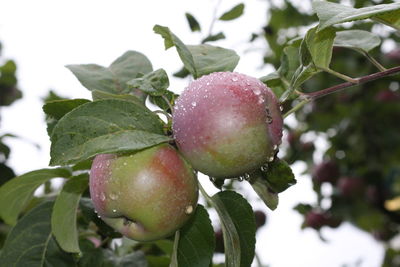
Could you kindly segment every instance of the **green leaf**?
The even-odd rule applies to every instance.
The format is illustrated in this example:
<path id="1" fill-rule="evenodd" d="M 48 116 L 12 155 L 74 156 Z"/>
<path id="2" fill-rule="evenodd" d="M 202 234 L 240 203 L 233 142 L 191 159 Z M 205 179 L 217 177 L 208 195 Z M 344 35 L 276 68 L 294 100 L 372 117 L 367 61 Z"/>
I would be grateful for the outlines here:
<path id="1" fill-rule="evenodd" d="M 274 192 L 279 193 L 283 192 L 288 188 L 296 183 L 294 175 L 288 163 L 283 160 L 277 159 L 273 162 L 268 164 L 268 168 L 266 172 L 262 172 L 263 175 L 267 182 L 269 186 Z"/>
<path id="2" fill-rule="evenodd" d="M 5 164 L 4 163 L 0 163 L 0 186 L 2 185 L 11 179 L 15 177 L 15 174 L 13 170 Z"/>
<path id="3" fill-rule="evenodd" d="M 227 38 L 226 37 L 223 32 L 219 32 L 219 33 L 213 35 L 209 35 L 205 38 L 203 39 L 201 43 L 203 44 L 207 42 L 217 41 L 223 39 Z"/>
<path id="4" fill-rule="evenodd" d="M 53 178 L 59 177 L 66 178 L 72 174 L 68 170 L 60 168 L 55 169 L 43 169 L 30 172 L 15 178 L 4 184 L 0 189 L 0 216 L 7 224 L 11 225 L 15 225 L 19 214 L 27 205 L 32 198 L 34 192 L 40 185 Z"/>
<path id="5" fill-rule="evenodd" d="M 64 252 L 60 249 L 51 234 L 50 218 L 53 206 L 53 202 L 44 202 L 44 203 L 36 207 L 23 217 L 11 231 L 8 236 L 0 256 L 0 267 L 18 266 L 41 267 L 49 266 L 66 267 L 76 266 L 76 265 L 71 255 Z"/>
<path id="6" fill-rule="evenodd" d="M 94 64 L 72 65 L 65 66 L 74 74 L 84 87 L 91 91 L 96 90 L 102 91 L 114 94 L 126 94 L 130 92 L 126 82 L 139 76 L 139 75 L 148 73 L 152 71 L 152 65 L 145 55 L 135 51 L 127 51 L 113 62 L 109 67 L 105 67 Z"/>
<path id="7" fill-rule="evenodd" d="M 171 114 L 172 112 L 172 110 L 170 108 L 171 105 L 173 107 L 175 103 L 175 100 L 180 96 L 168 90 L 166 90 L 163 96 L 151 96 L 150 94 L 149 98 L 150 102 L 156 105 L 162 109 L 163 110 Z M 167 98 L 168 102 L 167 104 L 166 100 Z M 169 106 L 168 104 L 169 102 Z"/>
<path id="8" fill-rule="evenodd" d="M 220 20 L 224 21 L 228 21 L 233 20 L 239 17 L 243 14 L 244 8 L 245 7 L 243 3 L 241 3 L 235 6 L 230 10 L 224 13 L 219 19 Z"/>
<path id="9" fill-rule="evenodd" d="M 348 30 L 344 31 L 337 32 L 336 37 L 334 41 L 334 46 L 349 48 L 357 50 L 361 52 L 367 53 L 373 49 L 379 46 L 381 42 L 380 38 L 376 35 L 367 31 L 359 30 Z"/>
<path id="10" fill-rule="evenodd" d="M 255 254 L 255 239 L 256 227 L 254 215 L 252 208 L 248 202 L 239 194 L 233 191 L 222 191 L 212 196 L 214 206 L 219 216 L 223 232 L 226 260 L 226 266 L 230 267 L 237 266 L 247 267 L 251 265 Z"/>
<path id="11" fill-rule="evenodd" d="M 72 177 L 66 182 L 56 200 L 54 205 L 51 219 L 52 231 L 59 245 L 64 251 L 72 253 L 77 253 L 81 252 L 79 248 L 78 239 L 78 234 L 76 222 L 78 204 L 82 193 L 85 191 L 88 186 L 88 174 L 83 174 L 76 177 Z"/>
<path id="12" fill-rule="evenodd" d="M 192 32 L 201 31 L 201 28 L 199 23 L 192 14 L 188 13 L 185 13 L 185 18 L 186 16 L 187 21 Z"/>
<path id="13" fill-rule="evenodd" d="M 387 24 L 398 28 L 400 21 L 399 17 L 400 3 L 384 4 L 371 6 L 358 9 L 343 5 L 325 1 L 313 1 L 313 10 L 317 13 L 320 23 L 318 27 L 318 31 L 322 30 L 326 28 L 335 24 L 354 21 L 360 20 L 371 19 L 376 19 Z"/>
<path id="14" fill-rule="evenodd" d="M 193 57 L 191 53 L 186 46 L 176 35 L 172 33 L 168 27 L 161 26 L 159 25 L 155 25 L 153 29 L 155 33 L 160 34 L 164 39 L 164 41 L 165 49 L 169 49 L 170 47 L 175 46 L 180 57 L 186 69 L 192 74 L 195 79 L 199 78 L 198 77 Z"/>
<path id="15" fill-rule="evenodd" d="M 113 99 L 108 99 L 87 103 L 82 105 L 65 115 L 58 123 L 54 129 L 51 139 L 52 143 L 51 148 L 51 165 L 72 164 L 88 159 L 98 154 L 105 153 L 132 152 L 156 145 L 164 142 L 168 142 L 170 138 L 163 135 L 163 126 L 159 117 L 142 105 L 129 101 Z"/>
<path id="16" fill-rule="evenodd" d="M 235 51 L 232 50 L 205 44 L 200 45 L 191 45 L 187 46 L 193 57 L 195 65 L 197 76 L 198 77 L 209 74 L 214 72 L 227 71 L 233 71 L 237 65 L 240 58 Z"/>
<path id="17" fill-rule="evenodd" d="M 62 100 L 56 100 L 48 102 L 43 106 L 43 110 L 47 116 L 46 115 L 47 129 L 48 135 L 51 136 L 53 130 L 58 121 L 66 114 L 77 107 L 88 102 L 90 102 L 90 100 L 84 99 L 66 99 Z"/>
<path id="18" fill-rule="evenodd" d="M 97 90 L 93 90 L 92 92 L 93 100 L 113 99 L 116 99 L 130 101 L 135 103 L 136 104 L 143 105 L 144 107 L 144 103 L 140 96 L 128 94 L 113 94 L 102 91 Z"/>
<path id="19" fill-rule="evenodd" d="M 316 68 L 315 67 L 315 66 L 311 64 L 307 66 L 299 66 L 299 67 L 294 74 L 291 81 L 291 88 L 294 90 L 298 89 L 301 85 L 313 76 L 320 72 L 322 72 Z"/>
<path id="20" fill-rule="evenodd" d="M 271 88 L 274 93 L 277 97 L 279 97 L 286 91 L 286 87 L 283 81 L 282 80 L 280 75 L 278 71 L 276 71 L 260 78 L 261 81 L 270 88 Z"/>
<path id="21" fill-rule="evenodd" d="M 276 209 L 279 203 L 279 199 L 278 194 L 274 192 L 270 189 L 268 184 L 266 180 L 262 178 L 264 177 L 260 174 L 259 175 L 251 177 L 250 183 L 253 189 L 261 199 L 266 205 L 266 206 L 272 210 Z"/>
<path id="22" fill-rule="evenodd" d="M 191 219 L 180 231 L 180 237 L 179 241 L 177 258 L 179 267 L 196 267 L 209 266 L 212 259 L 215 246 L 215 238 L 213 228 L 208 214 L 206 210 L 202 205 L 198 205 L 195 213 Z"/>
<path id="23" fill-rule="evenodd" d="M 330 28 L 326 28 L 317 32 L 317 27 L 310 29 L 307 33 L 305 37 L 307 47 L 310 53 L 312 61 L 315 66 L 325 68 L 329 68 L 332 56 L 333 43 L 336 35 L 335 29 L 331 27 Z"/>
<path id="24" fill-rule="evenodd" d="M 167 73 L 163 69 L 159 69 L 157 70 L 149 73 L 139 78 L 138 78 L 128 81 L 128 85 L 132 87 L 143 91 L 150 95 L 155 96 L 159 96 L 164 94 L 166 89 L 169 87 L 169 81 Z"/>

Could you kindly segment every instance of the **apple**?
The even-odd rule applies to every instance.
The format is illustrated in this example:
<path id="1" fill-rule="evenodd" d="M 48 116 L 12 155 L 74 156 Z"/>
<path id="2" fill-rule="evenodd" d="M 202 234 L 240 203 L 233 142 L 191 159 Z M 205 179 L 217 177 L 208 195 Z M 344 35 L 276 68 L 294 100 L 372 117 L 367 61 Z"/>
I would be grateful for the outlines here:
<path id="1" fill-rule="evenodd" d="M 240 176 L 252 171 L 273 160 L 282 137 L 282 127 L 283 123 L 279 103 L 273 92 L 257 79 L 243 74 L 232 72 L 217 72 L 202 77 L 190 83 L 177 100 L 173 112 L 172 127 L 174 138 L 179 149 L 188 162 L 198 171 L 215 178 L 231 178 Z"/>
<path id="2" fill-rule="evenodd" d="M 313 180 L 318 183 L 328 182 L 329 183 L 334 184 L 337 180 L 340 174 L 339 167 L 336 162 L 335 162 L 331 160 L 326 160 L 316 165 L 316 166 L 313 171 L 312 176 Z"/>
<path id="3" fill-rule="evenodd" d="M 196 207 L 198 198 L 198 185 L 196 176 L 193 170 L 173 147 L 167 144 L 163 144 L 128 155 L 103 154 L 95 156 L 90 173 L 90 193 L 96 211 L 103 221 L 127 237 L 139 241 L 148 241 L 157 240 L 168 236 L 184 225 L 193 213 Z"/>
<path id="4" fill-rule="evenodd" d="M 358 177 L 346 176 L 340 177 L 337 183 L 337 187 L 339 192 L 343 197 L 350 198 L 359 196 L 363 191 L 364 193 L 364 182 L 362 178 Z"/>

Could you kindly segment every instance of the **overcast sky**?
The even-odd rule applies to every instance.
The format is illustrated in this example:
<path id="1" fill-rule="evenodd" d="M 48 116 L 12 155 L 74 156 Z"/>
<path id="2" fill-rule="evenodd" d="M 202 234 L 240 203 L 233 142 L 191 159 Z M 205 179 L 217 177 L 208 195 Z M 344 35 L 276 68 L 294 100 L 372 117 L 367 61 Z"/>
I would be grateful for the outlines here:
<path id="1" fill-rule="evenodd" d="M 201 22 L 204 29 L 208 29 L 217 0 L 158 1 L 154 0 L 138 1 L 65 0 L 61 1 L 30 0 L 2 0 L 0 4 L 0 41 L 3 45 L 3 57 L 17 60 L 19 84 L 25 97 L 10 107 L 2 108 L 1 113 L 2 118 L 0 133 L 12 133 L 25 138 L 16 140 L 6 139 L 12 148 L 10 164 L 18 174 L 48 166 L 49 156 L 49 143 L 41 107 L 43 103 L 41 99 L 52 89 L 60 95 L 73 98 L 90 98 L 90 95 L 64 66 L 68 64 L 79 64 L 94 63 L 106 66 L 127 50 L 135 50 L 143 53 L 152 61 L 154 69 L 164 68 L 170 75 L 182 66 L 174 48 L 164 52 L 163 42 L 160 36 L 153 33 L 152 27 L 156 24 L 167 26 L 186 43 L 197 44 L 203 35 L 190 33 L 184 16 L 184 12 L 190 12 Z M 281 202 L 277 210 L 273 212 L 268 211 L 249 189 L 243 194 L 252 201 L 253 207 L 265 210 L 268 214 L 268 225 L 260 230 L 257 239 L 257 251 L 264 263 L 274 267 L 335 267 L 363 260 L 362 267 L 377 267 L 382 260 L 384 248 L 368 234 L 362 232 L 347 224 L 342 225 L 338 230 L 323 229 L 322 234 L 330 242 L 322 243 L 314 230 L 299 231 L 303 219 L 291 209 L 299 202 L 313 203 L 316 197 L 311 188 L 310 178 L 298 175 L 305 167 L 300 163 L 295 167 L 298 184 L 281 194 Z M 263 42 L 255 43 L 251 53 L 242 54 L 250 47 L 246 42 L 253 31 L 257 31 L 266 21 L 267 1 L 255 0 L 247 0 L 244 17 L 232 22 L 222 22 L 215 24 L 214 31 L 224 30 L 228 39 L 217 44 L 235 50 L 241 55 L 241 60 L 236 70 L 257 77 L 267 74 L 272 70 L 267 67 L 261 68 Z M 186 81 L 171 78 L 171 90 L 179 93 L 185 88 Z M 218 14 L 222 13 L 239 2 L 226 0 L 221 3 Z M 41 150 L 36 149 L 30 142 L 40 144 Z M 201 182 L 208 183 L 206 177 L 200 177 Z"/>

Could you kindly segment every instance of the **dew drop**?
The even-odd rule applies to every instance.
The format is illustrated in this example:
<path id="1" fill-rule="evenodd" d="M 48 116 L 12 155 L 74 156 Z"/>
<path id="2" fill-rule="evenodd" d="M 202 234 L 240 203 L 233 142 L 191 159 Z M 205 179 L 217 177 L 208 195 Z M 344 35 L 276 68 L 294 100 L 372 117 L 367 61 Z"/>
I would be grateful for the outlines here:
<path id="1" fill-rule="evenodd" d="M 123 165 L 126 166 L 127 166 L 127 162 L 124 162 Z"/>
<path id="2" fill-rule="evenodd" d="M 96 216 L 99 218 L 101 218 L 101 216 L 99 215 Z"/>
<path id="3" fill-rule="evenodd" d="M 239 176 L 238 179 L 238 181 L 242 182 L 243 181 L 245 177 L 243 176 Z"/>
<path id="4" fill-rule="evenodd" d="M 261 90 L 257 88 L 255 89 L 253 90 L 255 91 L 253 91 L 255 95 L 260 95 L 261 94 Z"/>
<path id="5" fill-rule="evenodd" d="M 105 201 L 106 197 L 104 193 L 101 193 L 100 195 L 100 199 L 101 201 Z"/>
<path id="6" fill-rule="evenodd" d="M 192 102 L 191 104 L 194 108 L 195 106 L 196 108 L 197 104 L 196 102 Z"/>
<path id="7" fill-rule="evenodd" d="M 112 212 L 115 213 L 116 213 L 116 209 L 113 209 Z"/>
<path id="8" fill-rule="evenodd" d="M 234 77 L 231 79 L 233 82 L 237 82 L 238 80 L 238 78 L 236 77 Z"/>
<path id="9" fill-rule="evenodd" d="M 250 174 L 246 173 L 244 175 L 244 179 L 247 181 L 251 180 L 250 179 Z"/>
<path id="10" fill-rule="evenodd" d="M 267 172 L 268 170 L 268 164 L 265 164 L 261 166 L 261 171 L 263 172 Z"/>
<path id="11" fill-rule="evenodd" d="M 284 108 L 281 104 L 279 107 L 280 111 L 283 111 Z"/>
<path id="12" fill-rule="evenodd" d="M 216 178 L 214 177 L 209 177 L 210 181 L 214 183 L 216 182 Z"/>
<path id="13" fill-rule="evenodd" d="M 274 145 L 273 148 L 273 150 L 277 150 L 278 149 L 278 145 Z"/>
<path id="14" fill-rule="evenodd" d="M 193 206 L 191 205 L 187 206 L 185 209 L 185 213 L 187 214 L 191 214 L 193 211 Z"/>
<path id="15" fill-rule="evenodd" d="M 272 156 L 268 158 L 268 162 L 270 162 L 274 161 L 274 156 Z"/>
<path id="16" fill-rule="evenodd" d="M 273 121 L 272 117 L 268 115 L 266 121 L 268 124 L 271 124 Z"/>

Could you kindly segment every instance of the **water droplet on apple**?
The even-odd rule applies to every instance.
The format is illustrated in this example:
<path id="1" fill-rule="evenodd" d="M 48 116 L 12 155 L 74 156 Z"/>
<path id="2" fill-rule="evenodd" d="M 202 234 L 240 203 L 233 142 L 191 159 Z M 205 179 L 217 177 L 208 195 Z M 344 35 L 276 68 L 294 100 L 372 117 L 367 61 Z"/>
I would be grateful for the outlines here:
<path id="1" fill-rule="evenodd" d="M 234 77 L 231 79 L 233 82 L 237 82 L 238 80 L 238 78 L 236 77 Z"/>
<path id="2" fill-rule="evenodd" d="M 111 200 L 116 200 L 118 197 L 118 195 L 114 193 L 111 193 L 109 197 L 110 197 Z"/>
<path id="3" fill-rule="evenodd" d="M 263 172 L 267 172 L 268 170 L 268 164 L 265 164 L 261 166 L 261 171 Z"/>
<path id="4" fill-rule="evenodd" d="M 196 108 L 197 104 L 196 102 L 192 102 L 191 104 L 194 108 L 195 106 Z"/>
<path id="5" fill-rule="evenodd" d="M 268 162 L 270 162 L 274 161 L 274 156 L 270 156 L 268 159 Z"/>
<path id="6" fill-rule="evenodd" d="M 106 197 L 104 193 L 102 192 L 100 195 L 100 199 L 101 201 L 105 201 Z"/>
<path id="7" fill-rule="evenodd" d="M 116 213 L 116 209 L 113 209 L 112 212 L 115 213 Z"/>

